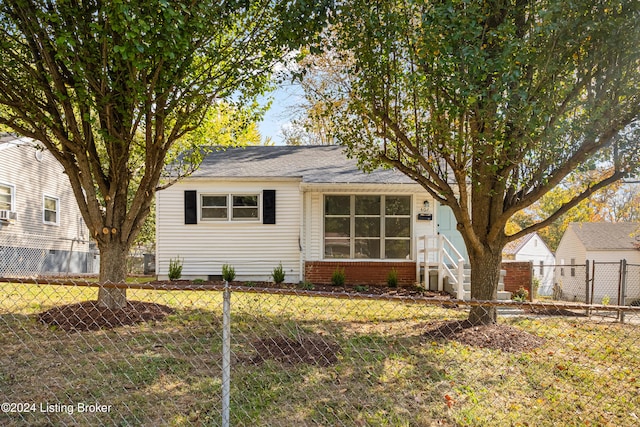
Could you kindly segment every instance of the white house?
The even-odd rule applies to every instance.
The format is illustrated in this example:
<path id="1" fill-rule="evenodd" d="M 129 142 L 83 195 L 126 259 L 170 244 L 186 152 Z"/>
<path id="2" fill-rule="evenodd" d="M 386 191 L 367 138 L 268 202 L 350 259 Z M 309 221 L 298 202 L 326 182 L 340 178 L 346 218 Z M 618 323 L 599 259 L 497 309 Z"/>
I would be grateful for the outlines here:
<path id="1" fill-rule="evenodd" d="M 538 234 L 535 232 L 508 243 L 503 250 L 503 260 L 528 261 L 532 263 L 533 273 L 533 277 L 539 280 L 538 295 L 551 295 L 554 281 L 554 272 L 555 256 Z"/>
<path id="2" fill-rule="evenodd" d="M 640 267 L 640 251 L 636 246 L 640 241 L 640 223 L 615 223 L 599 222 L 597 223 L 571 223 L 563 235 L 556 252 L 556 281 L 562 288 L 563 298 L 584 301 L 587 292 L 585 279 L 586 273 L 584 266 L 587 260 L 590 262 L 591 285 L 593 289 L 592 299 L 594 303 L 600 303 L 603 297 L 608 296 L 613 304 L 618 291 L 619 271 L 620 261 L 624 259 L 629 264 Z M 640 298 L 640 281 L 632 275 L 627 282 L 627 301 Z"/>
<path id="3" fill-rule="evenodd" d="M 337 267 L 344 267 L 348 280 L 384 283 L 391 269 L 396 269 L 401 283 L 416 283 L 419 236 L 434 235 L 439 231 L 458 243 L 458 249 L 465 253 L 457 229 L 451 227 L 451 211 L 436 207 L 424 189 L 399 172 L 389 169 L 365 173 L 358 169 L 355 160 L 346 158 L 342 147 L 334 146 L 260 146 L 225 150 L 210 154 L 195 173 L 157 194 L 157 245 L 156 270 L 161 278 L 166 277 L 170 260 L 179 257 L 183 260 L 183 278 L 219 277 L 223 263 L 233 265 L 239 280 L 267 281 L 274 267 L 282 263 L 289 282 L 308 280 L 327 282 Z"/>
<path id="4" fill-rule="evenodd" d="M 81 273 L 92 272 L 93 264 L 93 255 L 89 247 L 89 234 L 76 203 L 71 187 L 62 167 L 52 154 L 39 145 L 35 140 L 0 133 L 0 277 L 28 276 L 51 273 Z"/>

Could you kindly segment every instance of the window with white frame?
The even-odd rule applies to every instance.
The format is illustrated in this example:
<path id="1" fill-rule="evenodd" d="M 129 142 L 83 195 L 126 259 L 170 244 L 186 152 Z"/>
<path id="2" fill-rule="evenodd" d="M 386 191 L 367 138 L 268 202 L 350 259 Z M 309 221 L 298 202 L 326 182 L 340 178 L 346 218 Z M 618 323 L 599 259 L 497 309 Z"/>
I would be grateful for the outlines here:
<path id="1" fill-rule="evenodd" d="M 370 259 L 409 259 L 411 254 L 411 196 L 359 195 L 325 195 L 324 204 L 324 250 L 325 258 Z"/>
<path id="2" fill-rule="evenodd" d="M 236 221 L 249 220 L 259 220 L 258 203 L 258 195 L 254 194 L 248 195 L 229 195 L 232 201 L 231 208 L 231 219 Z"/>
<path id="3" fill-rule="evenodd" d="M 55 197 L 45 195 L 43 199 L 43 220 L 45 224 L 59 225 L 59 199 Z"/>
<path id="4" fill-rule="evenodd" d="M 201 197 L 201 219 L 204 221 L 254 221 L 259 219 L 259 196 L 256 194 L 203 194 Z"/>
<path id="5" fill-rule="evenodd" d="M 0 184 L 0 210 L 14 211 L 14 205 L 15 191 L 14 186 L 6 184 Z"/>
<path id="6" fill-rule="evenodd" d="M 228 220 L 228 205 L 227 203 L 228 199 L 227 195 L 201 195 L 201 220 Z"/>

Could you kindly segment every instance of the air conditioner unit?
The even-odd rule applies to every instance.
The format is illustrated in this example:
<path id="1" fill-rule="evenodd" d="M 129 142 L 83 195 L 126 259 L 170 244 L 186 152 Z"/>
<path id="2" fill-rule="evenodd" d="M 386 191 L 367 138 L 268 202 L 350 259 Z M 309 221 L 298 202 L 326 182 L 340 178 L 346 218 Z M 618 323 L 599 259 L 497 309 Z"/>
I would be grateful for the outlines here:
<path id="1" fill-rule="evenodd" d="M 4 210 L 0 210 L 0 221 L 15 221 L 17 218 L 17 213 L 12 211 Z"/>

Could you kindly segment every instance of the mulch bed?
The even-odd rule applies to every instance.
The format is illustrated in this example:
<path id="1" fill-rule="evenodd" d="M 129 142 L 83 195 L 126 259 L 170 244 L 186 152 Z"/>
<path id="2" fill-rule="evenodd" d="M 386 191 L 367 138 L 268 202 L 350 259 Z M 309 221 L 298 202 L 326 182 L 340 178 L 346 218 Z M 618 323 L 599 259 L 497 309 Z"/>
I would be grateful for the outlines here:
<path id="1" fill-rule="evenodd" d="M 337 356 L 340 350 L 339 345 L 321 337 L 300 337 L 295 339 L 282 337 L 260 339 L 252 343 L 256 353 L 254 356 L 244 360 L 245 362 L 258 365 L 267 360 L 274 360 L 291 366 L 302 363 L 307 364 L 325 367 L 335 364 L 338 360 Z"/>
<path id="2" fill-rule="evenodd" d="M 168 306 L 152 303 L 133 301 L 127 302 L 127 306 L 121 309 L 113 310 L 98 305 L 97 301 L 86 301 L 84 302 L 55 307 L 38 315 L 38 321 L 47 325 L 54 326 L 66 331 L 84 331 L 115 328 L 121 326 L 133 325 L 138 323 L 161 320 L 175 311 Z"/>
<path id="3" fill-rule="evenodd" d="M 415 286 L 404 286 L 392 287 L 377 285 L 352 285 L 334 286 L 330 284 L 313 284 L 312 289 L 305 289 L 302 285 L 290 283 L 286 283 L 276 284 L 272 282 L 250 282 L 235 281 L 228 283 L 233 287 L 237 287 L 251 289 L 266 289 L 296 291 L 309 291 L 321 293 L 348 294 L 353 294 L 379 296 L 424 297 L 451 300 L 451 295 L 445 292 L 431 291 Z M 177 280 L 173 281 L 152 281 L 144 284 L 161 289 L 163 288 L 190 287 L 195 285 L 205 287 L 224 287 L 224 281 L 200 281 L 196 282 L 188 280 Z"/>
<path id="4" fill-rule="evenodd" d="M 505 352 L 517 353 L 532 350 L 544 344 L 545 340 L 522 330 L 508 325 L 498 324 L 474 326 L 469 321 L 444 321 L 431 323 L 426 325 L 426 329 L 424 334 L 425 338 L 433 340 L 453 340 L 469 346 L 501 350 Z"/>

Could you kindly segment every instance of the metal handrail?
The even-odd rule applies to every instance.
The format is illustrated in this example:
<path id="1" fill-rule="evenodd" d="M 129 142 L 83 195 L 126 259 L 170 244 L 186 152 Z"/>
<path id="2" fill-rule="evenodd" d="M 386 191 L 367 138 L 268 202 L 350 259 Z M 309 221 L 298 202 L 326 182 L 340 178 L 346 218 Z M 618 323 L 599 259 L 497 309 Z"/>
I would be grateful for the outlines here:
<path id="1" fill-rule="evenodd" d="M 438 283 L 440 288 L 442 279 L 446 276 L 450 278 L 453 283 L 457 287 L 458 299 L 464 299 L 464 258 L 460 252 L 455 248 L 449 239 L 442 235 L 434 236 L 425 236 L 419 237 L 419 241 L 424 241 L 424 249 L 418 249 L 418 253 L 424 253 L 425 281 L 427 280 L 427 266 L 437 266 L 438 270 Z M 435 260 L 430 261 L 428 256 L 432 253 L 436 254 Z M 437 243 L 435 246 L 428 243 L 435 238 Z M 455 266 L 451 269 L 450 265 Z"/>

